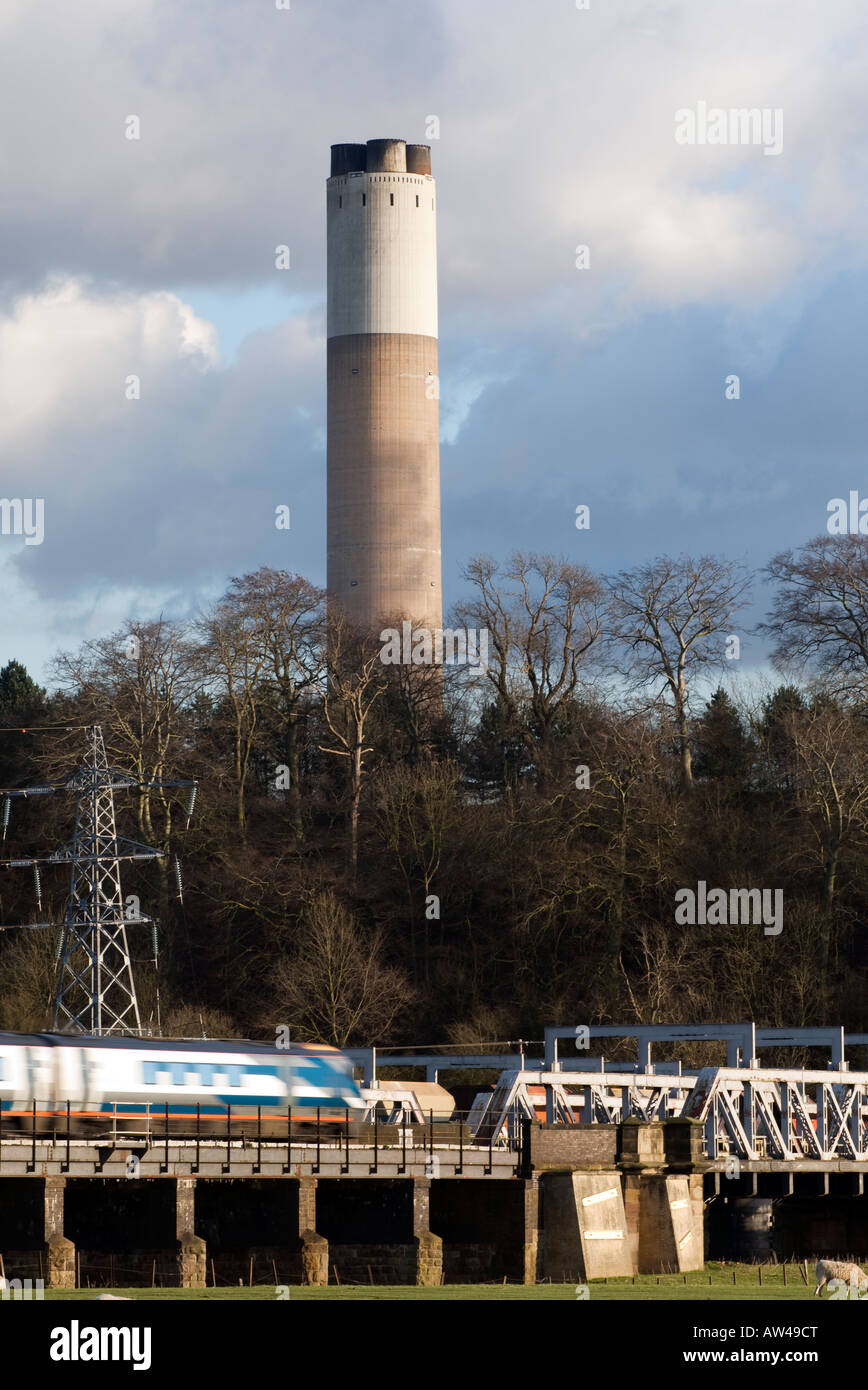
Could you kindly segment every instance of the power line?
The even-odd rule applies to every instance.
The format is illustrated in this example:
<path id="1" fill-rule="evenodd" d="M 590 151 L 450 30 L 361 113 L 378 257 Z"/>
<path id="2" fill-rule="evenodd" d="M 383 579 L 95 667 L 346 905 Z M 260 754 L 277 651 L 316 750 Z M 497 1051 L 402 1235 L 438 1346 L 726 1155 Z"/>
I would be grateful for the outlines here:
<path id="1" fill-rule="evenodd" d="M 38 732 L 49 732 L 53 731 L 76 732 L 83 731 L 92 726 L 86 725 L 51 724 L 53 725 L 4 726 L 0 727 L 0 733 L 17 733 L 28 734 Z"/>

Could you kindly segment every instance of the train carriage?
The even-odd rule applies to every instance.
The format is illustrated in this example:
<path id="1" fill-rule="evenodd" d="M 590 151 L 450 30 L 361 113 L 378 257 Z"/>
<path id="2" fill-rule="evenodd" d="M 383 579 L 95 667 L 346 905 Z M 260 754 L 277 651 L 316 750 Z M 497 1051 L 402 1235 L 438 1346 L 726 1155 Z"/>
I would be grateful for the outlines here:
<path id="1" fill-rule="evenodd" d="M 72 1132 L 90 1133 L 110 1126 L 114 1132 L 161 1132 L 215 1134 L 260 1128 L 264 1136 L 286 1134 L 291 1113 L 293 1125 L 312 1121 L 343 1122 L 364 1112 L 365 1103 L 353 1078 L 352 1065 L 339 1051 L 323 1046 L 295 1045 L 285 1050 L 248 1041 L 142 1040 L 138 1038 L 0 1034 L 0 1103 L 4 1125 L 47 1132 L 65 1130 L 68 1112 Z"/>

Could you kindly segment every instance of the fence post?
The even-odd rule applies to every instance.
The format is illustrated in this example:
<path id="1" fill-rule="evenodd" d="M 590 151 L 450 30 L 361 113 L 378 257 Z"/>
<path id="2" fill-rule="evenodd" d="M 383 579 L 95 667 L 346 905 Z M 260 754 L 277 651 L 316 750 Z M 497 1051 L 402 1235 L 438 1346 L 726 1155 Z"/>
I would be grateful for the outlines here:
<path id="1" fill-rule="evenodd" d="M 227 1146 L 226 1161 L 222 1166 L 222 1170 L 225 1174 L 231 1172 L 231 1104 L 227 1102 L 227 1136 L 226 1134 Z"/>
<path id="2" fill-rule="evenodd" d="M 164 1159 L 160 1166 L 160 1172 L 168 1173 L 169 1166 L 169 1105 L 167 1100 L 164 1104 Z"/>
<path id="3" fill-rule="evenodd" d="M 369 1166 L 369 1174 L 375 1174 L 378 1170 L 378 1112 L 375 1106 L 374 1115 L 374 1143 L 373 1164 Z M 347 1121 L 347 1130 L 349 1123 Z"/>

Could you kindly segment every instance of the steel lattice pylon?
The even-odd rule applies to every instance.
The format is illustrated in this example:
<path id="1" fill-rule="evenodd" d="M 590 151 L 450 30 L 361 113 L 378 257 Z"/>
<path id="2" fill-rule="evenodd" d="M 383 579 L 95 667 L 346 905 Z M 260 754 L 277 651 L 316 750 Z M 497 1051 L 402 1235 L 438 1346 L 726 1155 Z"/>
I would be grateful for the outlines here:
<path id="1" fill-rule="evenodd" d="M 33 867 L 40 907 L 39 865 L 71 865 L 70 890 L 63 924 L 43 923 L 26 924 L 31 928 L 61 927 L 52 1029 L 91 1034 L 140 1034 L 142 1030 L 126 928 L 131 925 L 157 924 L 137 908 L 134 917 L 126 912 L 119 871 L 122 861 L 162 859 L 165 852 L 117 836 L 114 803 L 115 790 L 140 790 L 187 786 L 191 788 L 187 824 L 192 813 L 196 784 L 186 780 L 141 782 L 109 767 L 100 725 L 86 728 L 87 748 L 84 764 L 64 783 L 8 791 L 3 834 L 8 820 L 9 798 L 48 794 L 63 790 L 77 794 L 73 841 L 43 858 L 6 861 L 5 867 Z"/>
<path id="2" fill-rule="evenodd" d="M 60 964 L 52 1025 L 55 1031 L 67 1029 L 95 1034 L 141 1032 L 141 1023 L 128 947 L 120 878 L 121 858 L 143 858 L 144 845 L 135 856 L 121 854 L 116 832 L 112 773 L 108 765 L 101 729 L 97 726 L 88 730 L 88 750 L 85 764 L 70 781 L 69 788 L 78 792 L 72 852 L 70 891 L 59 951 Z"/>

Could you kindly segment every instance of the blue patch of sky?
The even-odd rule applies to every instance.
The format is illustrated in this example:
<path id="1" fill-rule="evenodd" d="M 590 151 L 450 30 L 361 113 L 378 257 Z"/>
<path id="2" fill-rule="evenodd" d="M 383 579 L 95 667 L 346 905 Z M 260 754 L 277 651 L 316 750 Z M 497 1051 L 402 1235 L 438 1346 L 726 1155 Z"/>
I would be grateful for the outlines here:
<path id="1" fill-rule="evenodd" d="M 171 287 L 171 291 L 192 308 L 197 316 L 214 324 L 218 332 L 220 356 L 224 365 L 228 366 L 237 361 L 241 346 L 245 339 L 256 332 L 277 327 L 295 314 L 308 311 L 321 300 L 322 295 L 292 293 L 271 284 L 237 289 L 179 286 Z"/>

